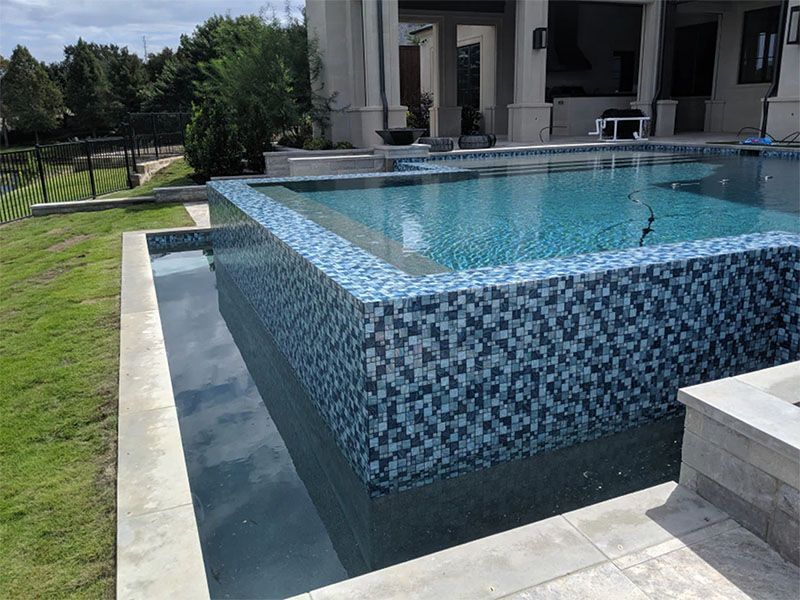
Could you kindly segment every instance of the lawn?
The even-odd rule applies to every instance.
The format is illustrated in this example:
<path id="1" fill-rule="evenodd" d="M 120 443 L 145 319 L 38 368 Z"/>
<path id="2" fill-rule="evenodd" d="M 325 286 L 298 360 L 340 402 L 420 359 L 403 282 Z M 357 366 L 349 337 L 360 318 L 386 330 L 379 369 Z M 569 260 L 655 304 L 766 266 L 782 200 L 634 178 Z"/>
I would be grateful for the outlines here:
<path id="1" fill-rule="evenodd" d="M 104 198 L 133 197 L 152 195 L 155 188 L 160 187 L 188 186 L 198 184 L 191 177 L 193 170 L 182 157 L 157 173 L 151 179 L 140 186 L 132 189 L 127 189 L 104 196 Z"/>
<path id="2" fill-rule="evenodd" d="M 115 500 L 121 231 L 191 225 L 183 206 L 164 205 L 28 219 L 0 226 L 0 448 L 0 598 L 113 597 L 115 570 Z"/>

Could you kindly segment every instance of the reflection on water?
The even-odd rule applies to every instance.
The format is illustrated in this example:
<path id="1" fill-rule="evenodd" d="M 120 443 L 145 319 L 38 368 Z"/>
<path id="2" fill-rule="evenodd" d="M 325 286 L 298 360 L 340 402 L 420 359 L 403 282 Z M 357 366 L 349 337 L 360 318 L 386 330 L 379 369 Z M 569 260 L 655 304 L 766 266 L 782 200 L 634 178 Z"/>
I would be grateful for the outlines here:
<path id="1" fill-rule="evenodd" d="M 190 480 L 211 593 L 217 598 L 267 598 L 288 596 L 470 540 L 678 477 L 682 424 L 677 418 L 570 448 L 511 463 L 401 493 L 372 499 L 340 454 L 307 395 L 240 293 L 221 268 L 213 272 L 201 251 L 187 251 L 153 258 L 153 269 Z"/>

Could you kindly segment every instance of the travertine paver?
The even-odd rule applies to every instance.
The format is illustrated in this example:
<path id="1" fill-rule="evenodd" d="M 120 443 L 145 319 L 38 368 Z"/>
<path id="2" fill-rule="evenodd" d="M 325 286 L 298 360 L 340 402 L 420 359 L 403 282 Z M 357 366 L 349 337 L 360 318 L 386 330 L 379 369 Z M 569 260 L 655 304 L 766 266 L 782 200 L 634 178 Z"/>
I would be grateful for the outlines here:
<path id="1" fill-rule="evenodd" d="M 184 202 L 184 207 L 195 222 L 198 227 L 210 227 L 210 219 L 208 206 L 208 202 Z"/>
<path id="2" fill-rule="evenodd" d="M 598 547 L 608 558 L 612 559 L 671 540 L 727 519 L 727 515 L 692 492 L 672 482 L 664 484 L 567 513 L 563 516 Z"/>
<path id="3" fill-rule="evenodd" d="M 743 528 L 739 527 L 729 532 L 626 569 L 622 572 L 651 598 L 664 599 L 732 600 L 750 598 L 768 600 L 796 600 L 800 595 L 800 570 L 784 560 L 764 542 Z"/>
<path id="4" fill-rule="evenodd" d="M 297 596 L 297 600 L 319 600 L 333 598 L 406 598 L 439 600 L 443 598 L 506 598 L 516 600 L 556 599 L 563 598 L 633 600 L 672 598 L 754 598 L 774 600 L 796 600 L 795 590 L 800 591 L 800 572 L 766 544 L 691 491 L 671 482 L 483 539 Z M 601 556 L 603 560 L 580 567 L 581 562 L 597 561 L 586 544 Z M 578 542 L 568 531 L 569 527 L 584 540 Z"/>
<path id="5" fill-rule="evenodd" d="M 322 600 L 347 598 L 351 600 L 426 598 L 449 599 L 499 598 L 542 582 L 603 562 L 605 557 L 563 518 L 559 516 L 484 538 L 310 592 L 312 600 Z"/>
<path id="6" fill-rule="evenodd" d="M 643 592 L 611 563 L 604 563 L 558 579 L 550 581 L 529 589 L 508 596 L 508 600 L 610 600 L 647 600 L 648 596 Z"/>
<path id="7" fill-rule="evenodd" d="M 199 599 L 208 598 L 209 594 L 182 446 L 145 234 L 138 232 L 124 234 L 121 295 L 117 510 L 117 598 L 121 600 L 146 598 Z"/>
<path id="8" fill-rule="evenodd" d="M 800 361 L 794 362 L 736 376 L 735 379 L 757 388 L 792 404 L 800 403 L 800 387 L 797 383 L 800 378 Z"/>

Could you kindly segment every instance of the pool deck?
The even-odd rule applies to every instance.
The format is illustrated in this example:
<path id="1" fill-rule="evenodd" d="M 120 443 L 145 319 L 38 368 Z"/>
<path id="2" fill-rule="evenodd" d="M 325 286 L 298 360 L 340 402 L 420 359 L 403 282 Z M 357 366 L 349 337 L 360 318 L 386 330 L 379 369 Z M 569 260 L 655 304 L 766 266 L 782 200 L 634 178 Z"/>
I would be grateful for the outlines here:
<path id="1" fill-rule="evenodd" d="M 727 514 L 678 484 L 670 482 L 478 540 L 296 596 L 294 600 L 426 598 L 507 598 L 531 600 L 538 598 L 627 599 L 667 598 L 745 598 L 794 599 L 800 590 L 800 569 L 785 561 L 764 542 L 729 518 Z"/>

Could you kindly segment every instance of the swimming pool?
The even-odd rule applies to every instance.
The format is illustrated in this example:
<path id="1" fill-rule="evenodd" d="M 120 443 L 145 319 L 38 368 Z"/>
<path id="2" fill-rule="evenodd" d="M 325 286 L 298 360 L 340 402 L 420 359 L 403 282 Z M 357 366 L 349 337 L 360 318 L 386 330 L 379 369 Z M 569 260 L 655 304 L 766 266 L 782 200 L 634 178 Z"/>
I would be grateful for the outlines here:
<path id="1" fill-rule="evenodd" d="M 211 598 L 283 598 L 557 514 L 678 478 L 683 427 L 681 419 L 668 420 L 546 455 L 540 455 L 396 494 L 373 498 L 337 448 L 336 440 L 318 414 L 314 404 L 246 298 L 222 271 L 215 270 L 213 254 L 200 243 L 200 249 L 152 254 L 152 268 L 184 453 Z"/>
<path id="2" fill-rule="evenodd" d="M 605 151 L 592 153 L 471 161 L 463 178 L 442 181 L 437 177 L 391 180 L 385 178 L 309 181 L 257 187 L 260 191 L 364 249 L 414 275 L 497 266 L 627 248 L 771 231 L 800 231 L 800 169 L 795 161 L 779 160 L 766 161 L 758 157 Z"/>
<path id="3" fill-rule="evenodd" d="M 615 433 L 680 413 L 675 397 L 678 387 L 784 363 L 800 351 L 800 277 L 799 242 L 790 189 L 796 160 L 738 158 L 734 152 L 665 152 L 640 144 L 631 153 L 614 149 L 614 156 L 577 152 L 545 160 L 536 153 L 492 153 L 494 163 L 463 159 L 400 164 L 401 172 L 381 176 L 215 181 L 208 186 L 216 264 L 249 301 L 304 386 L 344 457 L 374 498 Z M 528 195 L 512 202 L 499 195 L 453 194 L 452 189 L 513 189 L 527 180 Z M 684 220 L 681 227 L 669 226 L 668 212 L 677 206 L 713 216 Z M 757 202 L 719 182 L 745 172 Z M 603 226 L 588 217 L 571 221 L 579 201 L 602 208 Z M 527 246 L 503 231 L 538 231 L 546 241 Z M 466 245 L 446 233 L 448 223 L 469 225 Z M 655 187 L 652 198 L 626 195 L 641 183 Z M 449 205 L 481 207 L 481 217 L 463 216 Z M 262 185 L 279 185 L 287 196 L 274 199 L 262 192 Z M 424 188 L 428 197 L 402 199 L 405 190 Z M 655 235 L 672 235 L 685 241 L 654 244 Z M 653 208 L 652 230 L 638 246 L 650 212 Z M 596 247 L 598 239 L 611 245 L 603 251 L 579 250 Z M 557 223 L 553 232 L 539 228 L 540 222 Z M 416 231 L 402 219 L 420 221 Z"/>

